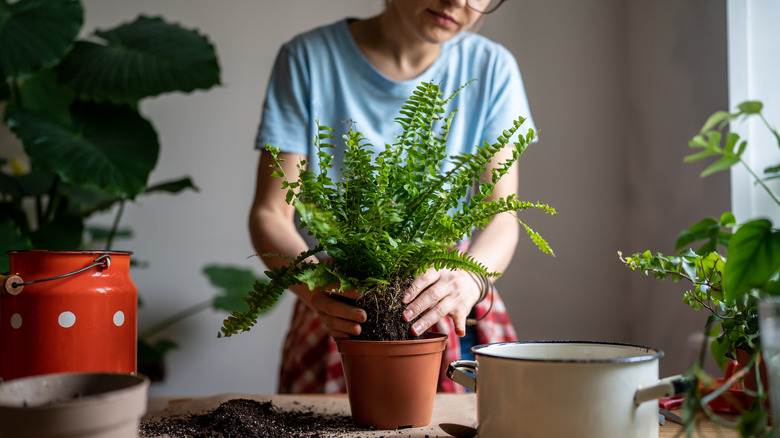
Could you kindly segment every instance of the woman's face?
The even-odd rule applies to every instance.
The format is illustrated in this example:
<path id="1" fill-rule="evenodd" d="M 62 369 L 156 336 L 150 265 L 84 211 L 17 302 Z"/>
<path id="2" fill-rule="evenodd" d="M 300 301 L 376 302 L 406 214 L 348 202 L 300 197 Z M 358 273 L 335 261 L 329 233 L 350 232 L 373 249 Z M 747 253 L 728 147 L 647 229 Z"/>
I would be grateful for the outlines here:
<path id="1" fill-rule="evenodd" d="M 399 19 L 401 27 L 398 31 L 409 32 L 419 39 L 428 43 L 440 44 L 452 38 L 461 32 L 470 28 L 480 19 L 481 14 L 466 6 L 466 0 L 391 0 L 388 7 L 390 12 Z"/>

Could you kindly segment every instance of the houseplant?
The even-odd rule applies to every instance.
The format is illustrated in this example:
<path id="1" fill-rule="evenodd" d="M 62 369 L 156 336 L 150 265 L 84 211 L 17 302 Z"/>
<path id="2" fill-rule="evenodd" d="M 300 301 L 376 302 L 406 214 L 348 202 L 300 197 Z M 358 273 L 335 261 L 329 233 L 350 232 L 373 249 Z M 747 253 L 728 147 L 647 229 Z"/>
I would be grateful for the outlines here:
<path id="1" fill-rule="evenodd" d="M 276 161 L 274 175 L 285 179 L 282 184 L 287 190 L 287 202 L 295 206 L 304 224 L 319 243 L 316 247 L 299 255 L 286 265 L 266 272 L 269 283 L 258 282 L 246 298 L 249 308 L 246 312 L 234 313 L 224 321 L 220 336 L 227 336 L 248 330 L 255 324 L 258 312 L 272 306 L 283 292 L 292 285 L 305 284 L 311 289 L 339 285 L 334 294 L 352 288 L 365 295 L 355 303 L 366 310 L 369 320 L 362 325 L 361 340 L 413 339 L 409 323 L 403 322 L 401 296 L 413 278 L 431 266 L 437 269 L 463 269 L 483 278 L 497 276 L 467 254 L 452 250 L 458 240 L 469 237 L 473 229 L 483 227 L 497 214 L 535 208 L 552 214 L 555 210 L 547 205 L 518 201 L 514 196 L 488 201 L 495 184 L 508 170 L 534 138 L 534 131 L 518 136 L 510 158 L 488 172 L 485 167 L 499 151 L 506 147 L 525 119 L 520 118 L 497 139 L 496 143 L 478 146 L 476 153 L 446 157 L 446 140 L 455 112 L 443 117 L 445 106 L 451 97 L 444 99 L 438 85 L 423 82 L 403 106 L 397 119 L 403 132 L 375 156 L 369 149 L 369 142 L 352 126 L 345 138 L 345 157 L 340 179 L 334 182 L 326 173 L 332 164 L 330 127 L 319 126 L 319 136 L 315 139 L 321 172 L 302 171 L 298 181 L 288 181 L 278 161 L 278 149 L 266 145 Z M 543 238 L 520 220 L 531 239 L 543 252 L 553 253 Z M 321 251 L 326 251 L 332 260 L 322 263 L 303 262 L 306 258 Z M 439 174 L 444 161 L 452 164 L 451 170 Z M 469 198 L 468 193 L 477 180 L 481 187 Z M 352 398 L 348 375 L 347 389 Z M 353 416 L 358 408 L 353 402 Z M 394 328 L 378 330 L 378 326 Z M 416 372 L 406 371 L 408 377 Z M 435 379 L 431 391 L 435 392 Z"/>
<path id="2" fill-rule="evenodd" d="M 172 193 L 196 188 L 188 177 L 150 185 L 147 178 L 157 162 L 160 148 L 155 127 L 140 113 L 139 104 L 142 99 L 174 91 L 189 92 L 219 84 L 220 71 L 214 47 L 204 36 L 158 18 L 142 17 L 109 30 L 97 30 L 89 41 L 76 38 L 83 25 L 83 8 L 78 0 L 0 0 L 0 73 L 3 79 L 0 89 L 0 102 L 5 104 L 4 121 L 21 141 L 26 157 L 2 157 L 0 181 L 0 248 L 74 249 L 96 245 L 85 240 L 85 220 L 97 212 L 116 207 L 114 223 L 105 233 L 93 229 L 92 236 L 105 237 L 105 247 L 110 248 L 117 231 L 124 205 L 138 196 L 163 192 Z M 0 271 L 7 265 L 7 256 L 0 253 Z"/>
<path id="3" fill-rule="evenodd" d="M 208 89 L 220 83 L 220 70 L 214 46 L 202 34 L 156 17 L 141 17 L 108 30 L 96 30 L 90 39 L 78 39 L 83 23 L 84 9 L 78 0 L 0 0 L 0 101 L 4 106 L 3 121 L 22 142 L 23 154 L 13 157 L 0 157 L 0 249 L 0 272 L 8 272 L 8 256 L 4 249 L 59 249 L 112 248 L 115 237 L 131 235 L 130 231 L 119 227 L 124 205 L 140 196 L 162 193 L 175 194 L 187 189 L 198 190 L 188 176 L 150 185 L 149 176 L 157 163 L 160 147 L 155 127 L 141 113 L 140 104 L 143 99 L 166 93 Z M 86 226 L 93 214 L 114 208 L 114 218 L 110 227 Z M 140 345 L 161 351 L 165 345 Z"/>
<path id="4" fill-rule="evenodd" d="M 705 331 L 713 339 L 710 346 L 713 359 L 725 369 L 727 361 L 744 356 L 743 369 L 718 390 L 706 395 L 700 393 L 700 385 L 692 385 L 688 395 L 686 419 L 691 427 L 694 412 L 701 411 L 711 414 L 708 403 L 720 395 L 736 380 L 752 371 L 755 381 L 755 394 L 749 385 L 746 391 L 757 397 L 758 402 L 744 408 L 738 421 L 733 424 L 745 436 L 763 436 L 767 419 L 764 404 L 766 376 L 761 376 L 760 357 L 761 348 L 758 318 L 758 302 L 763 294 L 780 295 L 778 276 L 780 269 L 780 232 L 770 220 L 761 218 L 738 223 L 733 214 L 726 212 L 719 218 L 705 218 L 681 233 L 676 243 L 677 255 L 671 256 L 645 251 L 621 259 L 628 267 L 659 279 L 684 280 L 691 283 L 692 288 L 684 293 L 684 301 L 696 310 L 706 309 L 710 312 Z M 747 101 L 740 104 L 735 112 L 718 111 L 711 116 L 688 145 L 701 151 L 685 158 L 688 163 L 712 157 L 719 158 L 702 172 L 702 178 L 741 163 L 764 190 L 779 209 L 780 199 L 766 181 L 780 177 L 780 165 L 766 167 L 761 176 L 742 159 L 748 143 L 733 132 L 724 132 L 730 122 L 756 116 L 771 132 L 780 147 L 780 134 L 762 115 L 763 103 L 756 101 Z M 691 368 L 690 375 L 696 381 L 709 380 L 702 368 L 703 354 L 700 361 Z M 689 245 L 704 241 L 695 251 Z"/>

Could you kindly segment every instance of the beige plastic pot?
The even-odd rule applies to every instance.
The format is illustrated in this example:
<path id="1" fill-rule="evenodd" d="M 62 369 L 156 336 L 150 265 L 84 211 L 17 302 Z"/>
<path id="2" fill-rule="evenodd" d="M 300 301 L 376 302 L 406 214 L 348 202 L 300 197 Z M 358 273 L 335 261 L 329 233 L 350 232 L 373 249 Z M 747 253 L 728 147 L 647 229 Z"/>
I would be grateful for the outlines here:
<path id="1" fill-rule="evenodd" d="M 0 438 L 20 438 L 25 437 L 48 438 L 124 438 L 137 437 L 140 419 L 146 412 L 149 381 L 146 377 L 126 374 L 102 373 L 62 373 L 16 379 L 0 385 Z"/>
<path id="2" fill-rule="evenodd" d="M 663 355 L 662 351 L 642 346 L 612 343 L 564 341 L 533 341 L 482 345 L 472 348 L 476 361 L 456 360 L 449 365 L 448 375 L 452 380 L 476 392 L 477 400 L 478 434 L 479 438 L 506 437 L 589 437 L 612 438 L 657 438 L 659 421 L 656 399 L 682 392 L 685 382 L 678 376 L 658 381 L 658 361 Z"/>

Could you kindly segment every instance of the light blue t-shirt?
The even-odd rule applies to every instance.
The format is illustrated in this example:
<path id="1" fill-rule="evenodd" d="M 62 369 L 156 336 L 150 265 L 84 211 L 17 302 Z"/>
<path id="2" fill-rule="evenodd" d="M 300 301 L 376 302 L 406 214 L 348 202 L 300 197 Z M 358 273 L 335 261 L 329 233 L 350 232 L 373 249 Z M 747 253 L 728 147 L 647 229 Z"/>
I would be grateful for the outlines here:
<path id="1" fill-rule="evenodd" d="M 401 126 L 395 120 L 402 105 L 421 82 L 432 82 L 439 85 L 445 98 L 472 79 L 477 79 L 458 94 L 445 108 L 446 113 L 458 108 L 448 139 L 448 156 L 456 155 L 462 152 L 472 153 L 484 141 L 491 143 L 520 116 L 527 119 L 519 131 L 523 135 L 534 126 L 517 62 L 506 48 L 478 34 L 466 33 L 444 43 L 437 60 L 418 78 L 400 82 L 390 80 L 381 75 L 360 52 L 348 29 L 349 18 L 312 30 L 296 37 L 280 49 L 271 75 L 255 147 L 262 148 L 267 143 L 284 151 L 308 156 L 309 170 L 318 171 L 316 152 L 312 142 L 318 130 L 315 120 L 334 129 L 333 145 L 343 145 L 342 136 L 347 133 L 351 122 L 379 152 L 401 132 Z M 335 150 L 334 172 L 338 171 L 343 153 L 343 148 Z"/>

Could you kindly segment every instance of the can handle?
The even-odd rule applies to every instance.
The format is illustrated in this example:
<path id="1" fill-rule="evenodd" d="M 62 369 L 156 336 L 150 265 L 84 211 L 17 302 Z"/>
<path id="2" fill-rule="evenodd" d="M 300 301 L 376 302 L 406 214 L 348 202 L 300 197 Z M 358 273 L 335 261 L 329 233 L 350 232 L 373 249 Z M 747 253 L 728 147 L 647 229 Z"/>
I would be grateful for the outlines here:
<path id="1" fill-rule="evenodd" d="M 662 379 L 655 384 L 648 387 L 642 388 L 637 390 L 634 397 L 634 403 L 637 406 L 647 401 L 654 400 L 665 397 L 668 397 L 685 392 L 690 385 L 690 381 L 682 376 L 680 375 L 676 375 Z"/>
<path id="2" fill-rule="evenodd" d="M 2 283 L 2 287 L 0 287 L 0 294 L 17 295 L 22 291 L 23 287 L 21 284 L 23 281 L 20 276 L 14 275 L 0 275 L 0 283 Z"/>
<path id="3" fill-rule="evenodd" d="M 468 360 L 457 360 L 451 362 L 448 367 L 447 374 L 448 378 L 474 392 L 476 392 L 476 382 L 478 371 L 478 364 L 476 361 Z"/>
<path id="4" fill-rule="evenodd" d="M 60 279 L 80 273 L 95 267 L 109 268 L 111 259 L 110 254 L 104 254 L 94 259 L 92 264 L 72 272 L 51 277 L 24 282 L 21 277 L 16 275 L 4 276 L 0 276 L 0 280 L 2 280 L 3 284 L 2 292 L 12 295 L 18 295 L 22 290 L 24 286 L 36 283 Z"/>

